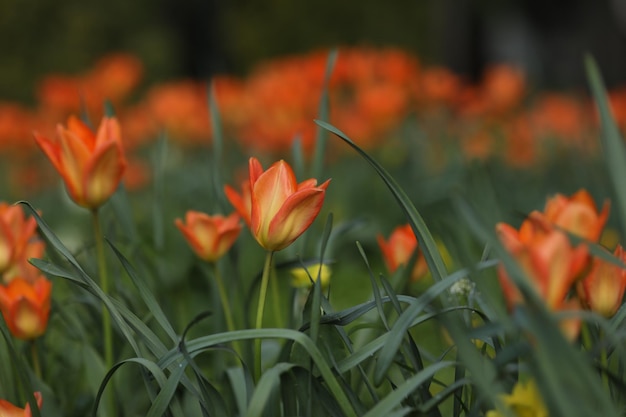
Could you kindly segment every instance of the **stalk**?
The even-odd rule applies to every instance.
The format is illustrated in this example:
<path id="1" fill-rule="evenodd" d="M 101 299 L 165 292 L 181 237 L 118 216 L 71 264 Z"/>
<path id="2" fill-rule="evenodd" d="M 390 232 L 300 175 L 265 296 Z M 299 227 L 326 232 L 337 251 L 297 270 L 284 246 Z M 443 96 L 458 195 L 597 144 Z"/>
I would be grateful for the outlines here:
<path id="1" fill-rule="evenodd" d="M 266 298 L 269 278 L 271 271 L 271 266 L 273 255 L 273 251 L 267 251 L 266 257 L 263 271 L 256 318 L 256 324 L 255 328 L 258 329 L 262 328 L 264 309 Z M 261 375 L 261 361 L 262 357 L 261 350 L 261 339 L 257 338 L 255 341 L 255 375 L 257 382 Z"/>
<path id="2" fill-rule="evenodd" d="M 100 285 L 103 292 L 108 296 L 110 291 L 109 287 L 109 283 L 104 246 L 104 238 L 100 224 L 99 213 L 97 208 L 92 211 L 92 215 L 95 239 Z M 103 351 L 106 369 L 109 370 L 113 367 L 113 338 L 111 320 L 111 316 L 106 306 L 103 302 L 102 309 L 102 322 L 103 326 L 102 331 L 104 344 Z M 115 411 L 114 390 L 113 381 L 111 381 L 111 387 L 107 396 L 109 415 L 116 415 Z"/>

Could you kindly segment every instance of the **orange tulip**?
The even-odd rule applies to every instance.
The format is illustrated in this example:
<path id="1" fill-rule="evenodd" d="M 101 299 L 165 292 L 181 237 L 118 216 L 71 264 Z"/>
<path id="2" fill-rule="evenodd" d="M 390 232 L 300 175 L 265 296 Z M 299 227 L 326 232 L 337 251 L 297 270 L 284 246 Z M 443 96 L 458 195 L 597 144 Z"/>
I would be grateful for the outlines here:
<path id="1" fill-rule="evenodd" d="M 275 163 L 264 172 L 259 161 L 255 158 L 249 158 L 249 171 L 251 195 L 251 206 L 250 225 L 252 233 L 261 246 L 270 251 L 277 251 L 285 248 L 298 238 L 312 223 L 321 209 L 329 180 L 318 186 L 316 179 L 310 179 L 298 184 L 292 169 L 285 161 L 281 160 Z"/>
<path id="2" fill-rule="evenodd" d="M 504 246 L 516 260 L 531 282 L 538 295 L 543 299 L 550 310 L 555 311 L 577 310 L 580 306 L 579 300 L 567 298 L 569 292 L 588 262 L 588 248 L 584 245 L 572 246 L 566 234 L 558 229 L 552 229 L 545 223 L 532 217 L 524 222 L 519 232 L 508 224 L 500 223 L 496 226 L 498 234 Z M 519 291 L 512 282 L 502 264 L 498 271 L 498 277 L 507 303 L 511 309 L 516 305 L 523 303 L 523 298 Z M 581 322 L 577 319 L 568 319 L 561 322 L 561 326 L 566 336 L 572 339 L 578 334 Z"/>
<path id="3" fill-rule="evenodd" d="M 195 253 L 202 259 L 208 262 L 215 262 L 225 254 L 235 242 L 242 228 L 238 215 L 234 213 L 227 217 L 219 215 L 211 216 L 204 213 L 190 210 L 186 214 L 184 223 L 181 219 L 176 219 L 175 223 Z"/>
<path id="4" fill-rule="evenodd" d="M 30 257 L 42 257 L 44 249 L 44 243 L 37 238 L 36 230 L 37 226 L 35 219 L 31 217 L 27 219 L 21 207 L 4 203 L 0 203 L 0 274 L 4 283 L 7 283 L 16 276 L 20 275 L 27 279 L 33 278 L 39 275 L 39 271 L 27 262 Z"/>
<path id="5" fill-rule="evenodd" d="M 39 337 L 45 332 L 49 315 L 52 284 L 48 279 L 41 276 L 32 283 L 20 277 L 15 278 L 7 286 L 0 286 L 0 309 L 9 328 L 13 335 L 18 339 L 29 340 Z"/>
<path id="6" fill-rule="evenodd" d="M 416 249 L 418 251 L 418 241 L 410 225 L 406 224 L 398 227 L 393 230 L 387 242 L 379 233 L 377 240 L 385 262 L 390 273 L 394 273 L 400 265 L 406 265 Z M 420 252 L 411 273 L 411 280 L 415 281 L 424 276 L 428 269 L 425 258 Z"/>
<path id="7" fill-rule="evenodd" d="M 3 399 L 0 399 L 0 417 L 31 417 L 32 415 L 29 403 L 27 403 L 24 408 L 20 408 Z M 43 400 L 40 392 L 35 392 L 34 396 L 37 402 L 39 408 L 41 408 Z"/>
<path id="8" fill-rule="evenodd" d="M 605 202 L 601 211 L 599 212 L 592 197 L 586 190 L 582 189 L 577 192 L 570 197 L 558 194 L 548 200 L 545 207 L 544 212 L 546 219 L 557 226 L 562 228 L 567 231 L 591 241 L 597 242 L 601 234 L 608 217 L 609 211 L 609 205 L 608 201 Z"/>
<path id="9" fill-rule="evenodd" d="M 120 182 L 126 166 L 126 161 L 122 147 L 120 127 L 116 117 L 104 117 L 96 134 L 84 123 L 74 116 L 70 116 L 66 129 L 60 123 L 57 127 L 58 141 L 53 141 L 35 132 L 35 138 L 37 143 L 50 160 L 65 182 L 69 195 L 78 205 L 91 209 L 95 209 L 102 205 L 116 190 Z"/>
<path id="10" fill-rule="evenodd" d="M 598 258 L 594 258 L 592 265 L 588 274 L 577 286 L 578 294 L 582 301 L 583 306 L 608 318 L 613 316 L 621 305 L 626 287 L 626 270 L 615 264 Z M 614 256 L 622 262 L 626 262 L 626 255 L 622 247 L 618 245 L 614 252 Z"/>

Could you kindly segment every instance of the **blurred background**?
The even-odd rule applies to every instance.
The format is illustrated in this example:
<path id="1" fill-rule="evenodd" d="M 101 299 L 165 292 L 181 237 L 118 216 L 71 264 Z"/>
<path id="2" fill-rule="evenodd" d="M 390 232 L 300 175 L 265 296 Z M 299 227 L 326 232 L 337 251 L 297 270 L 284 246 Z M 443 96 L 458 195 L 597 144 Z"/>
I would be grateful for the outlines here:
<path id="1" fill-rule="evenodd" d="M 578 0 L 504 0 L 397 0 L 390 4 L 374 0 L 350 1 L 319 0 L 315 2 L 228 0 L 109 0 L 105 2 L 78 0 L 65 0 L 58 2 L 34 0 L 0 0 L 0 99 L 26 101 L 33 100 L 35 84 L 43 74 L 81 72 L 101 56 L 114 51 L 129 52 L 139 57 L 145 67 L 144 82 L 149 83 L 184 77 L 204 79 L 218 73 L 243 75 L 260 61 L 283 55 L 307 52 L 313 49 L 343 45 L 396 46 L 416 55 L 426 63 L 444 65 L 471 81 L 479 77 L 486 65 L 495 62 L 506 62 L 522 68 L 533 85 L 557 89 L 577 87 L 585 84 L 581 60 L 584 52 L 591 52 L 599 62 L 609 86 L 620 84 L 626 75 L 626 2 L 619 0 L 601 0 L 593 2 Z"/>

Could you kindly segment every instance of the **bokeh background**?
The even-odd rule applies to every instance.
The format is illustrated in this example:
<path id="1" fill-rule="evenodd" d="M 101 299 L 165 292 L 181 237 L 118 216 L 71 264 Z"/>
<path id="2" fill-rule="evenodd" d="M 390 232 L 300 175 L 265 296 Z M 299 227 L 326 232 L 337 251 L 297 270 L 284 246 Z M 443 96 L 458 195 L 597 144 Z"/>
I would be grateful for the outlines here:
<path id="1" fill-rule="evenodd" d="M 230 0 L 109 0 L 105 2 L 77 0 L 50 1 L 28 0 L 0 0 L 0 99 L 32 102 L 37 82 L 43 74 L 79 72 L 89 67 L 97 58 L 114 51 L 131 52 L 141 59 L 146 69 L 144 82 L 148 84 L 183 77 L 205 79 L 218 73 L 243 75 L 261 61 L 288 54 L 303 53 L 317 48 L 344 45 L 397 46 L 417 55 L 426 63 L 444 65 L 470 80 L 476 79 L 490 62 L 508 62 L 524 69 L 533 85 L 557 89 L 580 87 L 585 81 L 581 60 L 584 52 L 591 52 L 599 62 L 609 86 L 620 84 L 626 75 L 626 4 L 620 0 L 585 1 L 581 0 L 504 0 L 399 0 L 389 3 L 372 0 L 354 1 L 319 0 L 314 2 Z"/>

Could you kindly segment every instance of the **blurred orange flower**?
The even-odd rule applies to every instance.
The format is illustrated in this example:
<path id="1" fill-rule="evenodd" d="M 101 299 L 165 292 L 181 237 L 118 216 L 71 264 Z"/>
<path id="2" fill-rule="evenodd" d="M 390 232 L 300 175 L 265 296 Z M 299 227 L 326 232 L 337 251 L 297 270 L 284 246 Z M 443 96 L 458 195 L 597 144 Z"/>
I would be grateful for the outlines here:
<path id="1" fill-rule="evenodd" d="M 618 265 L 596 257 L 594 258 L 589 272 L 583 280 L 579 282 L 577 286 L 578 294 L 584 307 L 588 309 L 596 312 L 607 318 L 612 317 L 621 305 L 624 293 L 626 289 L 626 270 Z M 621 245 L 618 245 L 614 252 L 614 256 L 623 263 L 626 262 L 626 255 Z"/>
<path id="2" fill-rule="evenodd" d="M 175 219 L 175 224 L 181 232 L 195 253 L 202 259 L 208 262 L 215 262 L 225 254 L 235 242 L 242 228 L 238 214 L 234 213 L 226 217 L 219 215 L 215 215 L 211 216 L 201 212 L 191 210 L 186 213 L 184 222 L 180 219 Z"/>
<path id="3" fill-rule="evenodd" d="M 30 404 L 27 403 L 24 408 L 20 408 L 3 399 L 0 399 L 0 417 L 31 417 L 32 413 L 30 408 Z M 38 408 L 41 408 L 43 401 L 42 397 L 41 392 L 34 392 L 34 396 L 38 406 Z"/>
<path id="4" fill-rule="evenodd" d="M 573 247 L 565 233 L 557 229 L 552 228 L 543 218 L 532 216 L 525 220 L 518 231 L 507 223 L 498 223 L 496 227 L 497 232 L 504 246 L 517 262 L 528 278 L 539 296 L 544 300 L 548 308 L 553 311 L 574 310 L 579 309 L 581 303 L 576 299 L 568 299 L 568 293 L 588 262 L 588 249 L 584 244 Z M 504 266 L 500 265 L 498 272 L 499 280 L 507 303 L 510 309 L 523 302 L 523 297 L 510 278 Z M 580 326 L 580 319 L 568 319 L 561 323 L 562 329 L 569 338 L 574 338 L 578 333 Z"/>
<path id="5" fill-rule="evenodd" d="M 494 113 L 499 114 L 505 113 L 510 111 L 520 104 L 525 92 L 525 77 L 521 70 L 509 65 L 501 64 L 488 67 L 485 72 L 482 87 L 486 99 L 490 108 Z"/>
<path id="6" fill-rule="evenodd" d="M 418 241 L 410 225 L 408 224 L 396 227 L 392 232 L 387 240 L 380 234 L 377 235 L 377 241 L 383 255 L 384 260 L 390 273 L 393 273 L 402 265 L 406 266 L 414 252 L 418 250 Z M 411 280 L 415 281 L 425 276 L 428 270 L 426 261 L 420 250 L 411 274 Z"/>
<path id="7" fill-rule="evenodd" d="M 23 278 L 17 277 L 5 286 L 0 286 L 0 309 L 11 332 L 17 339 L 30 340 L 39 337 L 45 332 L 47 325 L 50 309 L 50 303 L 52 284 L 49 280 L 42 276 L 37 277 L 32 283 Z"/>
<path id="8" fill-rule="evenodd" d="M 15 205 L 10 205 L 4 202 L 0 202 L 0 274 L 4 283 L 8 283 L 18 275 L 25 279 L 32 280 L 39 275 L 39 271 L 27 261 L 30 258 L 40 258 L 43 254 L 45 243 L 38 238 L 36 231 L 37 226 L 35 218 L 30 217 L 27 219 L 21 206 Z"/>
<path id="9" fill-rule="evenodd" d="M 594 242 L 598 241 L 608 218 L 609 210 L 609 203 L 607 199 L 604 204 L 601 211 L 598 210 L 593 199 L 587 190 L 581 189 L 569 197 L 559 194 L 548 199 L 543 212 L 548 221 L 569 232 Z"/>
<path id="10" fill-rule="evenodd" d="M 80 206 L 91 209 L 95 209 L 102 205 L 116 191 L 127 164 L 122 146 L 120 126 L 116 118 L 104 117 L 96 134 L 84 123 L 74 116 L 70 116 L 67 128 L 59 124 L 57 128 L 58 140 L 54 141 L 35 132 L 35 138 L 37 143 L 52 163 L 63 179 L 70 197 Z"/>
<path id="11" fill-rule="evenodd" d="M 148 92 L 145 99 L 145 104 L 148 112 L 159 127 L 165 129 L 177 142 L 185 144 L 201 142 L 209 143 L 211 136 L 211 130 L 207 96 L 208 89 L 205 85 L 191 80 L 181 80 L 179 81 L 153 86 Z"/>
<path id="12" fill-rule="evenodd" d="M 278 251 L 288 246 L 294 241 L 311 225 L 321 209 L 325 195 L 330 179 L 318 186 L 316 179 L 309 179 L 297 184 L 295 175 L 291 167 L 283 160 L 278 161 L 264 171 L 259 161 L 255 158 L 250 158 L 249 163 L 250 186 L 251 192 L 251 231 L 255 238 L 262 247 L 269 251 Z"/>

